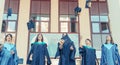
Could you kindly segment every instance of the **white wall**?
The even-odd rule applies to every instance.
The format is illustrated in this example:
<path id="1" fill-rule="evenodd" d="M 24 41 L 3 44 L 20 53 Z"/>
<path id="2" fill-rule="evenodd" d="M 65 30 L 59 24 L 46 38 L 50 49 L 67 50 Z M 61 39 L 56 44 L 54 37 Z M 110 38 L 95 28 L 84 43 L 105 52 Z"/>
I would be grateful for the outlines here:
<path id="1" fill-rule="evenodd" d="M 5 0 L 0 0 L 0 33 L 1 31 L 2 21 L 3 17 L 4 7 Z"/>
<path id="2" fill-rule="evenodd" d="M 119 47 L 119 49 L 120 49 L 120 0 L 108 0 L 108 6 L 109 6 L 110 28 L 111 28 L 112 35 L 115 42 L 115 43 L 117 43 Z M 119 51 L 120 51 L 120 50 Z"/>

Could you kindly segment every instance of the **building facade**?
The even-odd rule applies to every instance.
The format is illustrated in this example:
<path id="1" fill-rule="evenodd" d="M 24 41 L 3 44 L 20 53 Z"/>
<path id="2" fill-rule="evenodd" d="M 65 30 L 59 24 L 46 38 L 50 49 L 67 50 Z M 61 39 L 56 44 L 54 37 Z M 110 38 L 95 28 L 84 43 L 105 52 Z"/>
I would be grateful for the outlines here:
<path id="1" fill-rule="evenodd" d="M 76 57 L 77 65 L 80 65 L 80 60 L 78 50 L 80 44 L 83 44 L 84 44 L 85 39 L 89 38 L 90 39 L 93 41 L 93 47 L 96 48 L 98 58 L 100 58 L 101 45 L 105 42 L 106 35 L 112 34 L 114 40 L 116 44 L 118 44 L 120 50 L 120 44 L 119 46 L 120 40 L 120 34 L 119 36 L 120 29 L 119 31 L 120 25 L 119 26 L 120 22 L 120 1 L 118 0 L 91 0 L 92 5 L 91 6 L 90 8 L 86 8 L 86 0 L 0 0 L 0 32 L 1 30 L 0 37 L 1 38 L 0 40 L 3 41 L 5 35 L 9 33 L 10 33 L 14 36 L 13 43 L 15 43 L 17 48 L 18 54 L 18 56 L 24 60 L 24 63 L 19 65 L 26 65 L 26 61 L 27 55 L 30 49 L 30 44 L 35 41 L 34 40 L 36 36 L 36 34 L 40 33 L 44 33 L 43 34 L 45 41 L 48 45 L 49 52 L 53 63 L 56 63 L 52 65 L 57 65 L 58 59 L 53 59 L 54 56 L 56 51 L 54 48 L 56 48 L 57 44 L 58 41 L 60 40 L 62 33 L 67 32 L 71 38 L 74 42 L 77 49 Z M 32 17 L 36 17 L 35 22 L 35 27 L 33 31 L 28 31 L 27 24 Z M 74 10 L 78 5 L 82 10 L 78 15 L 79 16 L 75 16 Z M 12 9 L 12 15 L 7 17 L 8 9 Z M 80 42 L 80 36 L 82 36 L 82 38 L 81 43 Z"/>

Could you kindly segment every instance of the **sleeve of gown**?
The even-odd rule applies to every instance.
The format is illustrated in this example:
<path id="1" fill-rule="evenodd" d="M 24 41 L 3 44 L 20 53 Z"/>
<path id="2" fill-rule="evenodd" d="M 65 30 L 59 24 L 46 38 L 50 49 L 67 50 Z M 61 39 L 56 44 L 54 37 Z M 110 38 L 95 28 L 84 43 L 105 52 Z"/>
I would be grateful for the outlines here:
<path id="1" fill-rule="evenodd" d="M 55 60 L 59 55 L 60 57 L 61 51 L 59 48 L 60 44 L 58 42 L 57 53 L 56 51 Z"/>
<path id="2" fill-rule="evenodd" d="M 84 46 L 83 48 L 79 47 L 79 53 L 83 58 L 83 56 L 85 52 Z"/>
<path id="3" fill-rule="evenodd" d="M 74 43 L 72 41 L 71 46 L 73 46 L 73 50 L 71 50 L 71 55 L 70 53 L 71 56 L 71 58 L 70 56 L 71 60 L 75 60 L 75 56 L 76 50 Z"/>
<path id="4" fill-rule="evenodd" d="M 118 50 L 117 44 L 114 45 L 116 45 L 115 50 L 115 57 L 116 61 L 118 64 L 119 65 L 120 65 L 120 56 Z"/>
<path id="5" fill-rule="evenodd" d="M 51 62 L 49 54 L 47 49 L 47 45 L 45 45 L 45 54 L 47 58 L 47 65 L 51 65 Z"/>
<path id="6" fill-rule="evenodd" d="M 33 49 L 34 45 L 33 46 L 32 44 L 31 49 L 29 53 L 27 58 L 27 62 L 25 63 L 30 64 L 31 64 L 32 59 L 31 61 L 30 58 L 30 57 L 33 52 L 34 47 Z"/>
<path id="7" fill-rule="evenodd" d="M 103 49 L 104 46 L 102 44 L 101 51 L 102 49 L 101 54 L 101 58 L 100 62 L 101 60 L 100 65 L 106 65 L 107 63 L 106 62 L 106 58 L 104 48 Z"/>
<path id="8" fill-rule="evenodd" d="M 14 56 L 14 59 L 15 65 L 18 65 L 18 59 L 17 52 L 15 44 L 12 50 L 14 51 L 13 58 Z"/>

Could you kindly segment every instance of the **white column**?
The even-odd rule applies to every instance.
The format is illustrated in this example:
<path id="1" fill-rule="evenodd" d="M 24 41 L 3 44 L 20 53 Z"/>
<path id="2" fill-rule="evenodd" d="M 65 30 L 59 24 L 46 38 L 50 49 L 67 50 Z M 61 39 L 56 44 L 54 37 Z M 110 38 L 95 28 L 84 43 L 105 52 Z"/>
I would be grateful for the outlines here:
<path id="1" fill-rule="evenodd" d="M 90 38 L 91 40 L 91 30 L 90 23 L 89 10 L 88 8 L 85 8 L 86 1 L 84 0 L 78 0 L 79 2 L 79 7 L 83 8 L 82 9 L 81 13 L 80 14 L 79 22 L 80 24 L 80 29 L 79 27 L 80 31 L 80 34 L 82 37 L 81 43 L 84 44 L 85 39 Z"/>
<path id="2" fill-rule="evenodd" d="M 4 9 L 5 0 L 0 0 L 0 36 L 1 34 L 1 30 L 3 17 Z"/>
<path id="3" fill-rule="evenodd" d="M 17 44 L 16 42 L 17 46 L 16 44 L 17 48 L 18 55 L 19 57 L 24 59 L 24 64 L 20 64 L 22 65 L 26 65 L 27 52 L 28 40 L 28 35 L 27 22 L 29 21 L 30 7 L 30 1 L 32 0 L 20 0 L 19 14 L 18 20 L 18 24 L 17 37 Z"/>
<path id="4" fill-rule="evenodd" d="M 59 28 L 59 27 L 58 23 L 59 25 L 58 14 L 59 12 L 58 11 L 59 5 L 58 7 L 59 2 L 58 4 L 59 0 L 51 0 L 51 27 L 50 31 L 53 32 L 58 32 Z"/>

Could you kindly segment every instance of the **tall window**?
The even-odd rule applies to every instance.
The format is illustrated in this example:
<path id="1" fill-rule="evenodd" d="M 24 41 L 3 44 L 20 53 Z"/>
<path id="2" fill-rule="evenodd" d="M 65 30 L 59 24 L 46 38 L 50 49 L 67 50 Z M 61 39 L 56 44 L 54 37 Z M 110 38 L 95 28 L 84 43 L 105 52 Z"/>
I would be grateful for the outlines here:
<path id="1" fill-rule="evenodd" d="M 19 9 L 19 0 L 5 0 L 5 6 L 4 10 L 3 19 L 2 23 L 1 32 L 6 35 L 6 34 L 11 33 L 13 36 L 13 41 L 15 44 L 16 38 L 17 30 L 18 16 L 19 11 L 18 13 Z M 11 16 L 8 16 L 7 12 L 8 14 L 8 10 L 10 12 L 11 11 L 12 12 Z"/>
<path id="2" fill-rule="evenodd" d="M 50 0 L 31 0 L 31 11 L 30 16 L 31 18 L 35 17 L 36 18 L 34 22 L 35 22 L 35 27 L 34 32 L 49 32 L 50 31 L 49 27 L 50 29 Z"/>
<path id="3" fill-rule="evenodd" d="M 102 49 L 101 48 L 102 43 L 105 43 L 106 39 L 106 35 L 110 34 L 109 25 L 108 9 L 107 5 L 107 1 L 105 0 L 92 0 L 92 7 L 90 8 L 90 12 L 91 22 L 92 34 L 93 46 L 98 50 Z"/>
<path id="4" fill-rule="evenodd" d="M 28 49 L 30 50 L 31 45 L 30 47 L 31 43 L 35 42 L 36 35 L 39 33 L 46 33 L 50 32 L 50 5 L 51 7 L 50 2 L 52 1 L 48 0 L 31 0 L 30 13 L 30 19 L 34 20 L 31 22 L 34 22 L 35 26 L 34 24 L 34 29 L 31 31 L 29 31 L 29 37 L 28 35 L 29 39 L 28 43 L 29 41 L 28 45 L 29 43 Z"/>
<path id="5" fill-rule="evenodd" d="M 60 28 L 59 26 L 60 30 L 58 31 L 63 32 L 76 33 L 78 32 L 78 16 L 75 16 L 74 10 L 76 6 L 77 8 L 78 4 L 78 0 L 59 0 L 59 16 Z"/>

